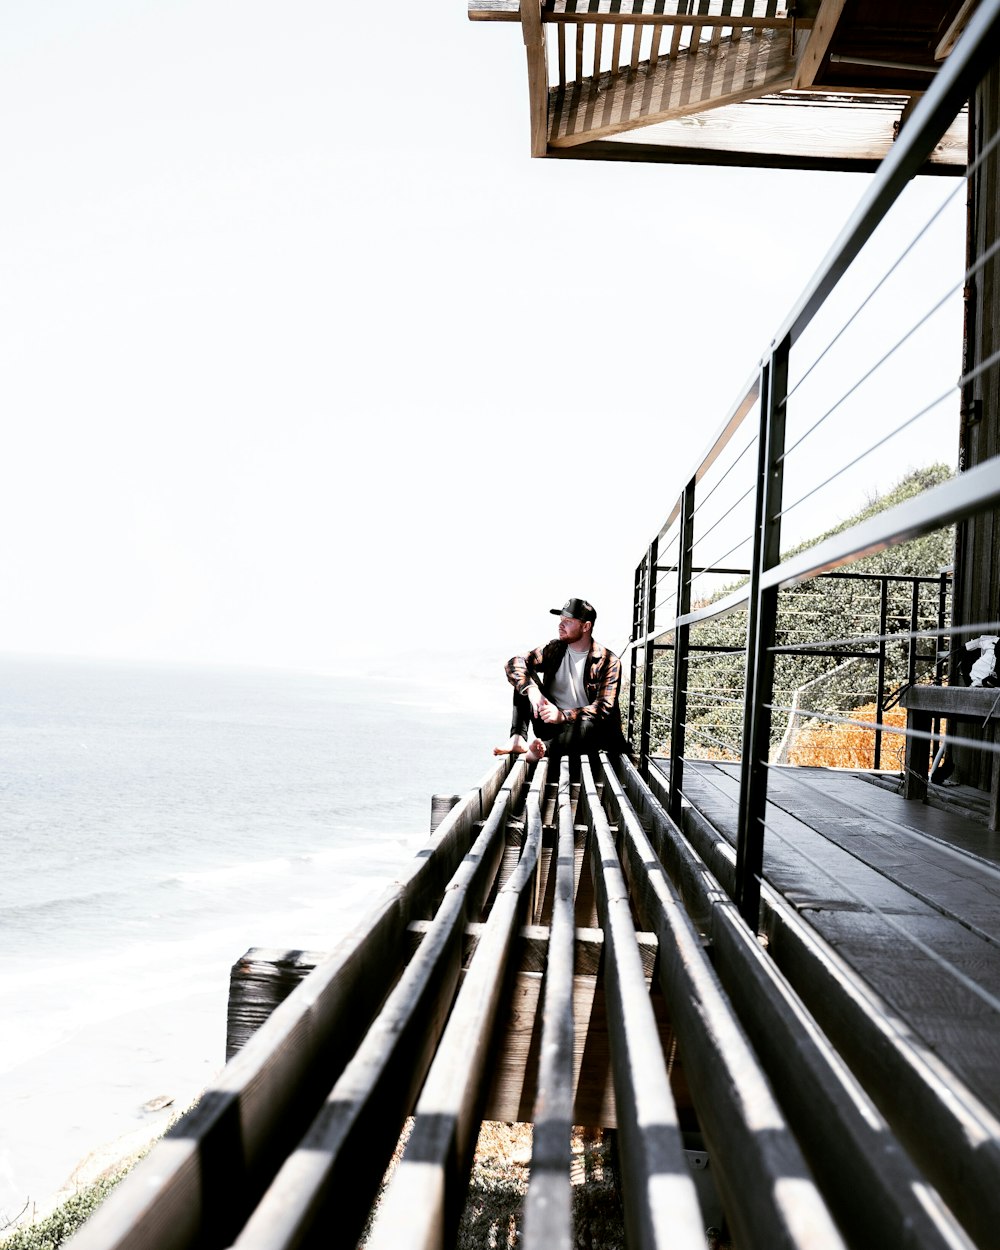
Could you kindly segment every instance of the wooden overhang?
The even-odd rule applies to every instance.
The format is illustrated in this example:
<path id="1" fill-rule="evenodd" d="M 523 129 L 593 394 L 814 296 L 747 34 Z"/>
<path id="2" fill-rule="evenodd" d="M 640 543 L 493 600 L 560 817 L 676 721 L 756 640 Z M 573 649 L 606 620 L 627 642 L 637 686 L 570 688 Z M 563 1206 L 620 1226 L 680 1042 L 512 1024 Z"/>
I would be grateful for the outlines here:
<path id="1" fill-rule="evenodd" d="M 520 23 L 527 56 L 532 155 L 567 158 L 870 171 L 885 157 L 914 104 L 933 79 L 977 5 L 979 0 L 706 0 L 539 0 L 468 0 L 470 20 Z M 925 172 L 962 174 L 967 162 L 967 123 L 964 109 L 929 158 Z"/>

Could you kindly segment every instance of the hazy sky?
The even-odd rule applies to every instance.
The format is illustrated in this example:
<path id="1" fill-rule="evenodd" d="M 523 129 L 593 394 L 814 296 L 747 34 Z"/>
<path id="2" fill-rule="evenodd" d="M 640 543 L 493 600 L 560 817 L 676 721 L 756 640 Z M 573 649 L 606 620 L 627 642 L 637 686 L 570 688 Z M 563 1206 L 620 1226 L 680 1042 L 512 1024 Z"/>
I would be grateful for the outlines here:
<path id="1" fill-rule="evenodd" d="M 523 47 L 518 26 L 468 23 L 462 1 L 381 0 L 377 5 L 200 0 L 11 0 L 0 8 L 0 252 L 0 398 L 4 435 L 0 474 L 0 650 L 271 665 L 326 670 L 397 666 L 415 649 L 446 673 L 449 655 L 504 656 L 548 636 L 548 608 L 578 594 L 598 605 L 598 637 L 618 647 L 629 632 L 633 568 L 700 453 L 864 188 L 866 177 L 530 160 Z"/>

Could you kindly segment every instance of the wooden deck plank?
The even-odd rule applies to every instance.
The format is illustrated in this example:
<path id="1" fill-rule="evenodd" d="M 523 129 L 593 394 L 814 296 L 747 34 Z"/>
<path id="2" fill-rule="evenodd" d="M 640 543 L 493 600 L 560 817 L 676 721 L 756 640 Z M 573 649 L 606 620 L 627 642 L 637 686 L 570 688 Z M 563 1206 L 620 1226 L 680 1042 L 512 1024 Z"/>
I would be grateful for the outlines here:
<path id="1" fill-rule="evenodd" d="M 928 1250 L 971 1245 L 893 1135 L 890 1127 L 820 1030 L 794 990 L 743 921 L 734 902 L 720 888 L 703 861 L 654 796 L 650 794 L 632 763 L 622 760 L 623 783 L 631 800 L 640 810 L 657 855 L 682 893 L 688 913 L 698 917 L 712 944 L 713 965 L 774 1085 L 838 1222 L 852 1246 L 873 1250 L 904 1244 L 908 1238 Z"/>
<path id="2" fill-rule="evenodd" d="M 864 909 L 844 890 L 838 899 L 831 885 L 825 907 L 818 903 L 814 869 L 773 840 L 765 846 L 766 918 L 773 956 L 888 1118 L 911 1153 L 977 1241 L 989 1245 L 1000 1220 L 1000 1196 L 996 1183 L 1000 1159 L 1000 1034 L 996 1011 L 983 1012 L 981 1001 L 940 965 L 922 957 L 900 937 L 887 933 L 886 920 Z M 911 895 L 891 916 L 898 923 L 928 933 L 958 970 L 990 967 L 990 986 L 996 969 L 996 947 L 954 919 L 947 918 Z M 714 826 L 734 838 L 735 808 L 725 784 L 702 791 L 685 769 L 685 789 L 691 801 L 703 805 Z M 859 881 L 865 865 L 800 822 L 798 847 L 824 855 L 839 854 L 852 881 Z M 829 807 L 835 807 L 838 787 L 863 785 L 848 774 L 827 774 Z M 693 807 L 684 816 L 701 841 L 711 843 L 710 827 Z M 869 868 L 871 896 L 884 895 L 886 880 Z M 874 787 L 864 794 L 874 813 L 881 798 L 896 798 Z M 709 852 L 720 860 L 733 854 L 728 842 L 717 841 Z M 909 803 L 915 821 L 925 817 L 929 809 Z M 788 891 L 786 903 L 775 890 L 779 884 Z"/>

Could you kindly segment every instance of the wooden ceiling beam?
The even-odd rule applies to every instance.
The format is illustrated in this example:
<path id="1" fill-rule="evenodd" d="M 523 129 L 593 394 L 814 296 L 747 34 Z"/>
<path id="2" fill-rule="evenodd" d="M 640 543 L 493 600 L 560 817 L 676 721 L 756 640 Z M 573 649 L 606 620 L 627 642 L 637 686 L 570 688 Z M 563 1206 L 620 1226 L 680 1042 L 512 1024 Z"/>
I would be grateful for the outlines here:
<path id="1" fill-rule="evenodd" d="M 942 36 L 935 50 L 934 56 L 936 61 L 942 61 L 949 55 L 958 39 L 964 30 L 980 0 L 964 0 L 954 18 Z"/>
<path id="2" fill-rule="evenodd" d="M 813 86 L 818 72 L 830 48 L 838 24 L 842 16 L 847 0 L 822 0 L 816 16 L 807 42 L 799 62 L 792 85 L 794 89 L 806 89 Z"/>

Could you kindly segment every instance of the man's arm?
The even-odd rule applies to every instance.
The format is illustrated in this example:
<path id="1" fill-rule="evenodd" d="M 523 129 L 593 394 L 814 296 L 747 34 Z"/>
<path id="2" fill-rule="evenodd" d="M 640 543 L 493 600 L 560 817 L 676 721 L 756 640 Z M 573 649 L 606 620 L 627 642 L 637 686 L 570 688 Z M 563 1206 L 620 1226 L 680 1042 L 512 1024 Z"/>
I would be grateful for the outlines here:
<path id="1" fill-rule="evenodd" d="M 534 716 L 542 715 L 541 709 L 550 706 L 542 693 L 537 677 L 542 670 L 545 657 L 545 649 L 536 647 L 524 656 L 514 656 L 507 662 L 505 669 L 507 677 L 517 693 L 528 697 Z"/>
<path id="2" fill-rule="evenodd" d="M 543 648 L 535 648 L 524 656 L 513 656 L 506 664 L 505 671 L 509 681 L 517 693 L 531 697 L 531 690 L 540 690 L 534 676 L 540 671 L 543 661 Z"/>

